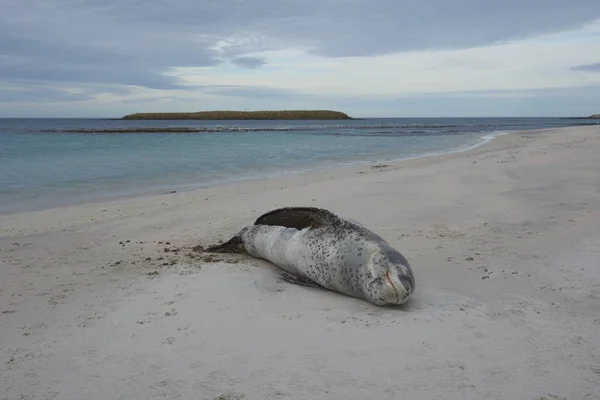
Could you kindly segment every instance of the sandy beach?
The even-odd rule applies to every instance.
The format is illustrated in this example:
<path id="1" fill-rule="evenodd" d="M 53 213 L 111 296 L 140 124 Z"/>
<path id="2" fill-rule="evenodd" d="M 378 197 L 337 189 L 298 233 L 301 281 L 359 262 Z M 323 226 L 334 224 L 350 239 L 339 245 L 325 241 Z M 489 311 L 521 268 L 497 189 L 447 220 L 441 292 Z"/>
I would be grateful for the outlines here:
<path id="1" fill-rule="evenodd" d="M 600 126 L 509 133 L 471 151 L 380 165 L 353 167 L 207 189 L 0 216 L 0 399 L 250 399 L 600 399 Z M 385 238 L 409 259 L 416 277 L 416 295 L 406 307 L 382 308 L 348 296 L 282 282 L 271 264 L 239 255 L 206 256 L 192 248 L 225 240 L 261 214 L 277 207 L 305 205 L 321 207 L 358 220 Z"/>

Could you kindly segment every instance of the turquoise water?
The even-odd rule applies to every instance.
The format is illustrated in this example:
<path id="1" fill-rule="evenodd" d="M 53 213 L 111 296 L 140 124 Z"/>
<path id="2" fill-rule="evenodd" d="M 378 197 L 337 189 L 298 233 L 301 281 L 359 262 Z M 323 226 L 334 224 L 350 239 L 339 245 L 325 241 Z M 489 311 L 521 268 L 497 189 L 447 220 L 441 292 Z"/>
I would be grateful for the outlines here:
<path id="1" fill-rule="evenodd" d="M 369 162 L 378 162 L 460 150 L 480 143 L 495 132 L 571 125 L 585 121 L 541 118 L 483 119 L 372 119 L 321 122 L 309 121 L 138 121 L 60 119 L 0 119 L 0 213 L 10 213 L 126 196 L 196 188 L 248 179 L 256 179 L 310 170 Z M 68 130 L 145 127 L 185 126 L 205 129 L 210 132 L 194 133 L 147 133 L 117 134 L 48 132 L 48 130 Z"/>

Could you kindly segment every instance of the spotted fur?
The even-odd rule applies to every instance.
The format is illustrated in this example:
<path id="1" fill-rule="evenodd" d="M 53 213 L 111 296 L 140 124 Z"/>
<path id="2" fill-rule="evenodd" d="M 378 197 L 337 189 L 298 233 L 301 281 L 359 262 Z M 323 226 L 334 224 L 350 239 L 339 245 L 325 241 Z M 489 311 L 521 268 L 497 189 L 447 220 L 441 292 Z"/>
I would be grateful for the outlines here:
<path id="1" fill-rule="evenodd" d="M 344 219 L 328 210 L 309 207 L 288 207 L 274 210 L 260 216 L 255 223 L 244 228 L 228 242 L 208 249 L 213 252 L 244 252 L 252 256 L 269 261 L 293 276 L 297 277 L 300 282 L 312 282 L 317 286 L 354 297 L 364 299 L 378 305 L 391 305 L 402 304 L 409 300 L 414 290 L 415 282 L 412 270 L 406 258 L 379 236 L 362 225 Z"/>

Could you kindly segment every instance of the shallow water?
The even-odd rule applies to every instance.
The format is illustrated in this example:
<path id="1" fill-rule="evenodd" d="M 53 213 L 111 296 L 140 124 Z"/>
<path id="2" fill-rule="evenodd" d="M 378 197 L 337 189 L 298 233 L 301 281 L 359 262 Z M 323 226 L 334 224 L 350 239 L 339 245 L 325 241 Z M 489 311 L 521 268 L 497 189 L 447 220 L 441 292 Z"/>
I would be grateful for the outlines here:
<path id="1" fill-rule="evenodd" d="M 0 119 L 0 213 L 17 212 L 117 197 L 203 187 L 222 183 L 359 163 L 386 161 L 455 151 L 470 147 L 489 139 L 491 134 L 513 130 L 567 126 L 590 122 L 583 120 L 566 120 L 555 118 L 449 118 L 420 119 L 367 119 L 343 121 L 134 121 L 87 119 Z M 96 129 L 137 128 L 143 127 L 192 127 L 211 131 L 199 133 L 70 133 L 49 131 Z"/>

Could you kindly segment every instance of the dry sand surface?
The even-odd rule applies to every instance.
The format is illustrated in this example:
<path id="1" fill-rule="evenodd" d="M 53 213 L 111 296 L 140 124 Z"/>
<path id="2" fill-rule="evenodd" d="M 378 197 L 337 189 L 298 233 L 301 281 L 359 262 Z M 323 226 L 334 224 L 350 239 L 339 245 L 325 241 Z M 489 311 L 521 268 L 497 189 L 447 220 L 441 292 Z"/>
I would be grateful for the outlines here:
<path id="1" fill-rule="evenodd" d="M 392 165 L 355 167 L 202 190 L 0 216 L 0 399 L 462 399 L 600 399 L 600 127 L 580 127 L 512 133 L 468 152 L 400 162 Z M 336 293 L 281 282 L 273 265 L 239 255 L 207 257 L 191 248 L 227 239 L 262 213 L 279 206 L 317 205 L 362 222 L 385 238 L 408 258 L 415 272 L 417 287 L 414 299 L 402 308 L 383 308 Z"/>

